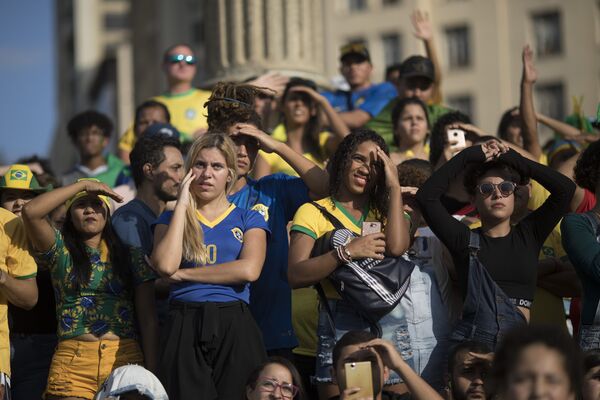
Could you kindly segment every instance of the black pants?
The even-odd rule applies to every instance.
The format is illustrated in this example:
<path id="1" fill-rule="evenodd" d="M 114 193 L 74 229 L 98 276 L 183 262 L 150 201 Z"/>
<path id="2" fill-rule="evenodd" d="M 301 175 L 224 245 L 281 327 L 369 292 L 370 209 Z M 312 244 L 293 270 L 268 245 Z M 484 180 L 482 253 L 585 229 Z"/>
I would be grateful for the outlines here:
<path id="1" fill-rule="evenodd" d="M 159 375 L 171 400 L 185 400 L 199 398 L 210 400 L 238 400 L 242 398 L 245 383 L 250 373 L 255 367 L 266 359 L 266 355 L 261 334 L 245 303 L 237 301 L 224 303 L 172 303 L 166 328 L 166 338 L 162 350 Z"/>

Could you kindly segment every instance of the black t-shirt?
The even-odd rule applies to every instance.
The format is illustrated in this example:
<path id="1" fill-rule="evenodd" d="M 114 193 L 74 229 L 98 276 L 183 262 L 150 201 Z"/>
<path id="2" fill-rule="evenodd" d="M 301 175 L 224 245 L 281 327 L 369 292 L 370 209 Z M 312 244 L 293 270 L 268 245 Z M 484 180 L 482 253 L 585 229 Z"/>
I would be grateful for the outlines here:
<path id="1" fill-rule="evenodd" d="M 514 149 L 500 156 L 500 160 L 514 168 L 524 176 L 528 176 L 540 183 L 551 193 L 545 203 L 512 228 L 507 236 L 495 238 L 480 234 L 480 249 L 478 257 L 492 278 L 509 297 L 516 299 L 533 300 L 536 283 L 539 252 L 544 241 L 569 208 L 570 202 L 575 190 L 575 184 L 563 175 L 549 168 L 520 156 Z M 450 215 L 440 200 L 451 180 L 467 167 L 468 162 L 485 162 L 485 156 L 479 145 L 463 150 L 432 175 L 417 193 L 417 199 L 424 217 L 431 229 L 446 246 L 452 255 L 457 271 L 462 296 L 466 294 L 469 263 L 469 243 L 470 229 Z"/>

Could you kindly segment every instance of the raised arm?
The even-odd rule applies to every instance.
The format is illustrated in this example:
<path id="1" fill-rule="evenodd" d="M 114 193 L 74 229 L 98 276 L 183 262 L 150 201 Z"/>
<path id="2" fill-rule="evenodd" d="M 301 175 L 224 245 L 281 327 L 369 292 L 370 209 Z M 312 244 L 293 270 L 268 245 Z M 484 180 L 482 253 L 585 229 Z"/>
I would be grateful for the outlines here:
<path id="1" fill-rule="evenodd" d="M 564 175 L 547 167 L 523 157 L 512 149 L 501 155 L 499 159 L 513 167 L 523 175 L 537 181 L 550 192 L 550 196 L 546 200 L 539 208 L 527 216 L 523 222 L 531 223 L 538 241 L 543 242 L 563 215 L 569 211 L 570 203 L 575 191 L 576 186 L 573 181 Z"/>
<path id="2" fill-rule="evenodd" d="M 383 162 L 385 173 L 385 177 L 386 185 L 390 193 L 389 198 L 388 212 L 386 218 L 385 234 L 386 236 L 386 254 L 395 257 L 401 256 L 410 246 L 409 223 L 404 217 L 402 194 L 401 187 L 399 183 L 398 172 L 396 167 L 382 149 L 377 148 L 377 158 Z"/>
<path id="3" fill-rule="evenodd" d="M 414 36 L 424 42 L 427 58 L 430 59 L 434 67 L 434 78 L 433 87 L 434 91 L 432 96 L 434 103 L 439 103 L 442 101 L 441 84 L 442 80 L 441 65 L 436 48 L 434 44 L 433 33 L 433 29 L 430 22 L 428 13 L 416 10 L 411 14 L 411 20 L 414 30 Z"/>
<path id="4" fill-rule="evenodd" d="M 326 197 L 329 191 L 329 176 L 327 172 L 314 163 L 292 149 L 284 143 L 274 139 L 269 135 L 254 126 L 250 124 L 236 124 L 236 134 L 244 134 L 255 138 L 259 141 L 261 149 L 266 152 L 274 152 L 283 158 L 298 174 L 305 183 L 311 192 L 317 197 Z"/>
<path id="5" fill-rule="evenodd" d="M 540 145 L 537 129 L 537 122 L 533 100 L 533 86 L 537 78 L 537 72 L 533 62 L 533 52 L 528 44 L 523 48 L 522 57 L 522 64 L 523 64 L 521 85 L 520 106 L 520 112 L 523 123 L 522 133 L 524 148 L 535 157 L 539 160 L 542 154 L 542 149 Z"/>
<path id="6" fill-rule="evenodd" d="M 163 277 L 169 277 L 177 272 L 181 263 L 183 255 L 183 241 L 186 213 L 190 200 L 190 184 L 195 178 L 192 168 L 183 179 L 179 189 L 178 198 L 169 223 L 168 225 L 162 224 L 156 224 L 154 232 L 154 246 L 150 258 L 151 264 L 157 272 Z"/>
<path id="7" fill-rule="evenodd" d="M 94 180 L 81 180 L 73 184 L 47 192 L 36 197 L 24 206 L 22 214 L 23 220 L 30 240 L 35 250 L 42 252 L 49 250 L 54 244 L 55 240 L 55 232 L 47 217 L 52 211 L 79 192 L 84 191 L 91 195 L 106 195 L 118 202 L 122 202 L 122 197 L 105 184 Z"/>
<path id="8" fill-rule="evenodd" d="M 244 232 L 243 246 L 239 257 L 237 260 L 221 264 L 203 267 L 179 269 L 176 273 L 171 276 L 171 279 L 177 281 L 189 281 L 225 285 L 233 285 L 244 284 L 256 281 L 260 276 L 266 255 L 267 235 L 263 229 L 259 228 L 254 228 Z"/>

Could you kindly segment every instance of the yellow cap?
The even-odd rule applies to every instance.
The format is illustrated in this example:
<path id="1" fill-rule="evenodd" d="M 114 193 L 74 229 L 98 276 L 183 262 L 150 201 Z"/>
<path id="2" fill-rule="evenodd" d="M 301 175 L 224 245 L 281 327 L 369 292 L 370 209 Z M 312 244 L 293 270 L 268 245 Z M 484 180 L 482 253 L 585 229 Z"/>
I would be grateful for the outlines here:
<path id="1" fill-rule="evenodd" d="M 80 191 L 66 201 L 65 205 L 68 210 L 75 201 L 81 198 L 89 195 L 97 197 L 105 203 L 109 211 L 111 210 L 111 204 L 110 200 L 108 196 L 102 195 L 96 195 L 88 194 L 87 191 Z M 100 182 L 98 179 L 92 178 L 81 178 L 76 182 L 85 181 L 89 181 Z"/>

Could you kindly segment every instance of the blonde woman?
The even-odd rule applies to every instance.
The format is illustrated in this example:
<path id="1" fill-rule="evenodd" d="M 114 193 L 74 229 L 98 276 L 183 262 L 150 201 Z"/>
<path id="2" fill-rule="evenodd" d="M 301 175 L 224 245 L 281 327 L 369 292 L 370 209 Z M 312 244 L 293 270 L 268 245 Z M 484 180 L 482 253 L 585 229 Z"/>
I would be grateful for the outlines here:
<path id="1" fill-rule="evenodd" d="M 186 175 L 182 182 L 174 210 L 163 212 L 155 226 L 155 244 L 151 257 L 152 263 L 162 276 L 172 281 L 169 319 L 162 354 L 159 373 L 170 397 L 174 399 L 192 399 L 200 394 L 207 399 L 222 399 L 241 398 L 246 378 L 255 366 L 264 360 L 266 356 L 260 332 L 247 307 L 249 300 L 249 283 L 259 278 L 265 257 L 268 229 L 265 220 L 258 212 L 241 209 L 228 201 L 227 195 L 236 179 L 236 164 L 235 145 L 227 136 L 218 134 L 206 134 L 195 141 L 191 148 L 185 165 Z"/>

